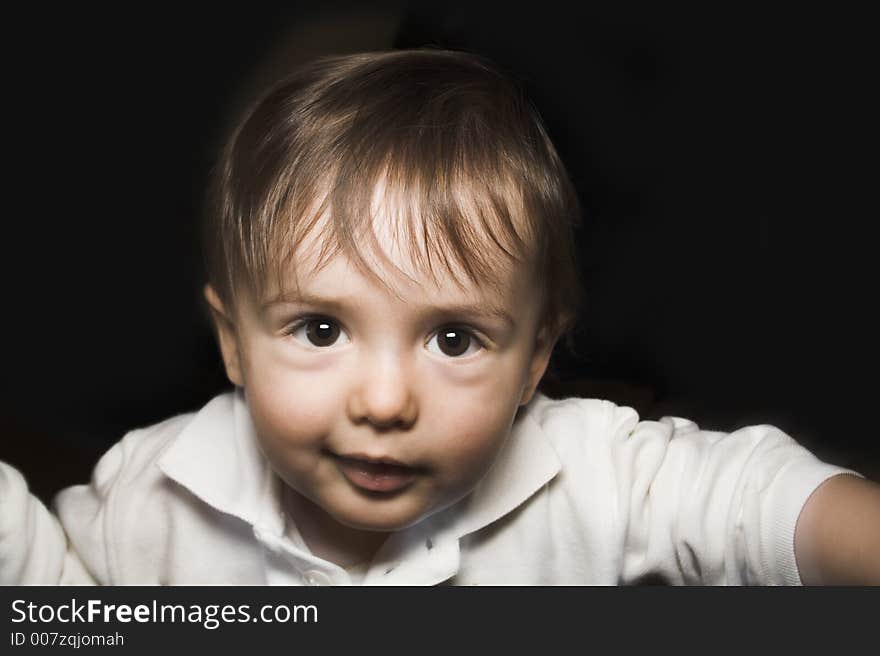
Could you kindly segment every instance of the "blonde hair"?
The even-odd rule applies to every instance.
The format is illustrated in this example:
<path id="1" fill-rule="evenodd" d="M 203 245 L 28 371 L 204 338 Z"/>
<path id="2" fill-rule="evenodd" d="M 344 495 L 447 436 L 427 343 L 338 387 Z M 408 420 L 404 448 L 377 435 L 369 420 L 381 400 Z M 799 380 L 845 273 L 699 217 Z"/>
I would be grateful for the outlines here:
<path id="1" fill-rule="evenodd" d="M 419 271 L 434 276 L 438 265 L 454 276 L 457 269 L 476 285 L 495 285 L 499 260 L 533 267 L 542 291 L 542 324 L 557 333 L 571 326 L 581 295 L 574 254 L 573 229 L 580 217 L 576 194 L 537 113 L 517 83 L 481 57 L 469 53 L 440 50 L 403 50 L 322 58 L 297 70 L 256 103 L 232 133 L 217 165 L 209 195 L 202 239 L 208 279 L 226 307 L 234 306 L 240 284 L 261 297 L 272 274 L 280 277 L 307 235 L 316 232 L 322 245 L 319 267 L 341 251 L 377 279 L 364 256 L 363 243 L 379 252 L 372 212 L 375 190 L 381 187 L 395 212 L 387 214 L 400 244 L 405 245 Z"/>

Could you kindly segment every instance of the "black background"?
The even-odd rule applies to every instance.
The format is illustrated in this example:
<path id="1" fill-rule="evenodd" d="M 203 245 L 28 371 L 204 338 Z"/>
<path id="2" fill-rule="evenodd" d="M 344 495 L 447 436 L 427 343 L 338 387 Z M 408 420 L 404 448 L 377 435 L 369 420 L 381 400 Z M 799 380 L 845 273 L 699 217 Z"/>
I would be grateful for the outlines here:
<path id="1" fill-rule="evenodd" d="M 577 338 L 578 354 L 558 353 L 558 391 L 598 394 L 635 406 L 648 418 L 677 413 L 712 429 L 729 430 L 750 423 L 775 423 L 825 458 L 880 479 L 880 456 L 874 429 L 876 220 L 876 48 L 866 15 L 742 8 L 687 13 L 604 2 L 576 10 L 543 2 L 532 6 L 402 3 L 326 3 L 179 13 L 149 9 L 31 11 L 7 19 L 4 76 L 4 213 L 5 347 L 0 457 L 18 465 L 44 500 L 63 485 L 84 481 L 97 456 L 127 430 L 196 408 L 227 386 L 199 300 L 201 272 L 196 242 L 196 221 L 211 165 L 231 119 L 254 92 L 289 67 L 318 54 L 432 44 L 470 49 L 488 55 L 523 81 L 543 115 L 580 193 L 587 219 L 578 237 L 587 289 L 586 310 Z"/>

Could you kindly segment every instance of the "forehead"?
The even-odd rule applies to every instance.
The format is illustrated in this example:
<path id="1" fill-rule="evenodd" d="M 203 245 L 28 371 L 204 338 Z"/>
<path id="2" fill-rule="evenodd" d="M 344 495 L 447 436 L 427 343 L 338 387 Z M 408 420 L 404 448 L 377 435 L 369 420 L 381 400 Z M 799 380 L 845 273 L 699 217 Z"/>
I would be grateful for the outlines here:
<path id="1" fill-rule="evenodd" d="M 465 193 L 459 194 L 456 200 L 460 210 L 455 217 L 459 224 L 469 223 L 465 232 L 470 240 L 459 249 L 444 240 L 449 235 L 437 234 L 437 224 L 430 225 L 413 201 L 420 194 L 408 194 L 397 185 L 387 185 L 381 177 L 372 191 L 368 204 L 359 215 L 360 221 L 338 221 L 333 218 L 333 206 L 325 197 L 321 209 L 313 210 L 316 220 L 309 222 L 308 230 L 286 245 L 288 250 L 277 262 L 279 266 L 275 280 L 269 284 L 264 297 L 298 292 L 304 288 L 315 294 L 323 287 L 338 293 L 342 290 L 365 292 L 377 288 L 402 300 L 481 303 L 497 309 L 534 288 L 536 283 L 533 266 L 512 255 L 490 231 L 489 226 L 473 218 L 480 213 Z M 474 275 L 474 268 L 466 266 L 479 258 L 481 275 Z"/>
<path id="2" fill-rule="evenodd" d="M 482 306 L 489 310 L 509 312 L 517 301 L 533 290 L 533 281 L 524 267 L 517 267 L 500 261 L 491 281 L 473 281 L 451 261 L 449 268 L 441 267 L 428 273 L 406 248 L 393 239 L 378 241 L 384 247 L 378 253 L 373 249 L 364 251 L 362 262 L 337 249 L 329 255 L 321 255 L 323 245 L 316 234 L 303 242 L 278 276 L 277 282 L 267 290 L 269 297 L 307 293 L 314 296 L 337 297 L 341 295 L 370 297 L 374 295 L 395 299 L 405 304 L 467 305 Z"/>

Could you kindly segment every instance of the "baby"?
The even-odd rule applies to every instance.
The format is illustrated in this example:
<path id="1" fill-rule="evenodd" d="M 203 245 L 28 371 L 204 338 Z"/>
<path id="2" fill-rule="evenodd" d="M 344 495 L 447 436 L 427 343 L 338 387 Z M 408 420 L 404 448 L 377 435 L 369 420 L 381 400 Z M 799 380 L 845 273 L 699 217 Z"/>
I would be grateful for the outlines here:
<path id="1" fill-rule="evenodd" d="M 641 421 L 634 410 L 602 400 L 571 398 L 554 402 L 536 391 L 557 341 L 571 325 L 580 295 L 572 240 L 579 207 L 567 174 L 538 117 L 515 83 L 476 55 L 427 49 L 326 58 L 297 71 L 256 104 L 235 131 L 218 164 L 203 236 L 209 281 L 205 289 L 227 373 L 236 391 L 218 396 L 201 409 L 128 434 L 98 462 L 91 484 L 60 492 L 51 514 L 31 495 L 18 471 L 0 463 L 0 583 L 133 584 L 618 584 L 657 575 L 674 584 L 880 583 L 880 486 L 818 460 L 777 428 L 756 425 L 727 434 L 703 431 L 683 418 Z"/>

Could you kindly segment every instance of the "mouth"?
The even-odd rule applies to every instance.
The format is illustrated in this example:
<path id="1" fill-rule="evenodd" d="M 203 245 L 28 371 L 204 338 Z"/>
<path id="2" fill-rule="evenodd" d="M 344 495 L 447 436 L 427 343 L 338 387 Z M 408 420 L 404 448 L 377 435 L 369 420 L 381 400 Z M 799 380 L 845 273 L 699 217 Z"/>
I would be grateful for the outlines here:
<path id="1" fill-rule="evenodd" d="M 355 487 L 366 491 L 387 493 L 398 492 L 409 486 L 424 469 L 404 464 L 394 459 L 385 457 L 375 458 L 361 454 L 342 455 L 338 454 L 331 454 L 334 458 L 338 467 L 347 480 Z"/>

